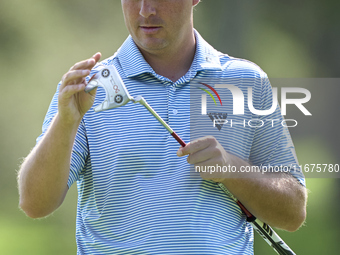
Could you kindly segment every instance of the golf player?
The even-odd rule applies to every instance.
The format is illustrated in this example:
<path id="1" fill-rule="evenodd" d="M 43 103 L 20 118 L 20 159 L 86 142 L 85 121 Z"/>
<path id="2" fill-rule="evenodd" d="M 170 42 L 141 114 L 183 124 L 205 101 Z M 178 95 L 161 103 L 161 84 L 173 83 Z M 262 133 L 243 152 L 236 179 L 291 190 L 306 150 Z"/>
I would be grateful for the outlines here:
<path id="1" fill-rule="evenodd" d="M 295 172 L 241 172 L 239 169 L 251 166 L 288 166 L 297 164 L 294 148 L 288 130 L 281 125 L 267 128 L 251 129 L 238 129 L 230 133 L 227 127 L 219 131 L 222 137 L 206 136 L 190 140 L 190 99 L 190 86 L 196 82 L 230 78 L 241 79 L 245 77 L 260 80 L 253 84 L 253 104 L 263 109 L 270 109 L 272 97 L 271 87 L 266 75 L 258 66 L 248 61 L 231 57 L 216 50 L 206 42 L 193 27 L 193 9 L 200 0 L 121 0 L 125 23 L 130 35 L 113 56 L 100 62 L 101 54 L 97 53 L 91 57 L 74 65 L 63 75 L 44 121 L 42 134 L 38 137 L 36 145 L 24 161 L 19 172 L 20 207 L 30 218 L 44 217 L 52 213 L 62 204 L 70 186 L 77 181 L 78 195 L 76 230 L 77 254 L 253 254 L 253 231 L 239 207 L 218 187 L 217 182 L 221 183 L 258 218 L 272 226 L 294 232 L 303 224 L 306 216 L 306 192 L 304 178 Z M 115 66 L 131 95 L 142 95 L 157 112 L 176 132 L 185 141 L 192 141 L 180 150 L 178 144 L 145 108 L 133 103 L 112 110 L 96 113 L 91 108 L 105 99 L 105 91 L 98 89 L 85 94 L 84 89 L 89 78 L 98 71 L 98 66 Z M 200 178 L 191 178 L 190 165 L 195 167 L 214 166 L 231 166 L 238 171 L 209 173 L 201 171 Z M 272 116 L 281 119 L 280 110 L 276 109 Z M 246 112 L 244 118 L 251 118 L 251 113 Z"/>

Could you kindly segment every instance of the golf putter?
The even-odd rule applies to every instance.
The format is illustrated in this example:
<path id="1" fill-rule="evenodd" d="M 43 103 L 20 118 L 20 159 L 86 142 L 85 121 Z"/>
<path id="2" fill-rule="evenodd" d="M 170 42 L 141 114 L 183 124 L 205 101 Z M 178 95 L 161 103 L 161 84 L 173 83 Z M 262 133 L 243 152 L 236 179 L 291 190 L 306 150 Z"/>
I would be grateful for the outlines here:
<path id="1" fill-rule="evenodd" d="M 103 87 L 106 93 L 106 97 L 104 101 L 100 104 L 94 107 L 94 112 L 99 112 L 115 108 L 126 105 L 129 101 L 133 101 L 135 103 L 139 103 L 145 107 L 168 131 L 183 147 L 186 145 L 185 143 L 172 129 L 157 113 L 146 101 L 142 96 L 137 96 L 136 99 L 129 95 L 128 91 L 125 86 L 116 68 L 112 65 L 110 66 L 105 66 L 96 74 L 92 76 L 85 88 L 85 92 L 89 92 L 94 89 L 98 87 Z"/>
<path id="2" fill-rule="evenodd" d="M 92 76 L 84 90 L 88 92 L 98 87 L 103 87 L 106 92 L 106 100 L 94 108 L 95 113 L 115 108 L 126 105 L 129 101 L 133 101 L 135 103 L 139 103 L 145 107 L 167 130 L 178 142 L 183 148 L 187 145 L 157 113 L 146 101 L 141 95 L 134 98 L 130 96 L 118 72 L 112 64 L 110 67 L 105 66 L 96 74 Z M 229 191 L 222 183 L 218 183 L 219 187 L 230 197 L 236 202 L 247 217 L 247 220 L 266 242 L 280 255 L 293 255 L 295 254 L 274 231 L 271 227 L 255 218 Z"/>
<path id="3" fill-rule="evenodd" d="M 85 92 L 89 92 L 94 89 L 98 87 L 103 87 L 106 93 L 106 97 L 104 101 L 100 104 L 94 107 L 94 112 L 99 112 L 115 108 L 126 105 L 129 101 L 134 100 L 129 94 L 116 68 L 112 66 L 104 66 L 99 72 L 92 76 L 85 88 Z"/>

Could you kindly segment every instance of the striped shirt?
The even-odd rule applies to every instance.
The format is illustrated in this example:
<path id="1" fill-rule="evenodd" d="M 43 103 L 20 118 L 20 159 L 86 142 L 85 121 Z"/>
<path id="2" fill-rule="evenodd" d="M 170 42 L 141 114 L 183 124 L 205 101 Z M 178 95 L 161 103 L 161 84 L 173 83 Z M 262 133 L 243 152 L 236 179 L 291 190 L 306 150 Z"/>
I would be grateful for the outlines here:
<path id="1" fill-rule="evenodd" d="M 130 103 L 122 107 L 98 113 L 90 109 L 85 115 L 79 127 L 73 147 L 68 187 L 77 181 L 78 195 L 76 234 L 78 254 L 243 254 L 253 254 L 253 230 L 237 205 L 222 192 L 215 182 L 199 179 L 184 157 L 180 158 L 175 155 L 180 145 L 142 105 Z M 145 60 L 130 36 L 126 40 L 115 55 L 103 61 L 99 65 L 114 65 L 120 74 L 131 96 L 142 95 L 156 111 L 176 132 L 185 141 L 208 134 L 216 136 L 227 151 L 260 166 L 267 165 L 293 164 L 297 163 L 288 131 L 281 126 L 273 128 L 244 128 L 230 127 L 225 124 L 220 131 L 214 126 L 208 116 L 202 116 L 200 112 L 201 108 L 192 96 L 199 91 L 195 86 L 201 82 L 212 84 L 224 82 L 231 79 L 243 90 L 248 86 L 254 87 L 253 101 L 255 109 L 265 109 L 271 94 L 271 88 L 265 73 L 253 63 L 230 57 L 215 50 L 195 31 L 197 41 L 195 57 L 189 71 L 176 82 L 157 74 Z M 43 125 L 43 132 L 37 141 L 43 136 L 57 111 L 57 92 L 52 101 Z M 220 92 L 228 118 L 234 118 L 232 114 L 232 100 Z M 106 92 L 102 89 L 98 89 L 93 107 L 104 101 Z M 256 117 L 246 110 L 243 118 L 248 120 Z M 277 108 L 272 117 L 282 119 Z M 215 105 L 208 102 L 207 108 L 214 110 Z M 99 67 L 95 67 L 90 75 L 98 71 Z"/>

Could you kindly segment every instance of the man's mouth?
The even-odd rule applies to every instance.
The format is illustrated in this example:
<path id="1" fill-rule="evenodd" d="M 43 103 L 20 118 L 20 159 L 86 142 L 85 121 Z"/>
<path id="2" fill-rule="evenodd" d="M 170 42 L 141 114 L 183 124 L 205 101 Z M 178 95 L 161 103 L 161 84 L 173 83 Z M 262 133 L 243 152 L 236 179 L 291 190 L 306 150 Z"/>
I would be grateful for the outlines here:
<path id="1" fill-rule="evenodd" d="M 140 26 L 140 28 L 144 33 L 149 34 L 154 34 L 158 32 L 161 28 L 161 26 Z"/>

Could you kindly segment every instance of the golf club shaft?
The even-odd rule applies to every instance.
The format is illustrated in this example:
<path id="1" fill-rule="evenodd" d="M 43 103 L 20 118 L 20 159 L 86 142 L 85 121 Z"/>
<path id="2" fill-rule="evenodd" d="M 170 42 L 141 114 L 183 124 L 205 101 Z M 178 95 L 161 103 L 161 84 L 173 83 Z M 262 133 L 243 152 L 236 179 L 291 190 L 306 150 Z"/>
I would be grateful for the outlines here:
<path id="1" fill-rule="evenodd" d="M 240 201 L 238 201 L 222 183 L 218 183 L 219 187 L 231 198 L 236 202 L 246 216 L 248 221 L 252 225 L 255 230 L 279 255 L 296 255 L 285 243 L 269 225 L 260 221 L 247 210 Z M 144 106 L 168 131 L 178 142 L 183 148 L 186 144 L 173 130 L 157 113 L 146 101 L 143 97 L 138 97 L 138 99 L 134 102 L 138 102 Z"/>
<path id="2" fill-rule="evenodd" d="M 183 148 L 184 146 L 185 148 L 186 144 L 173 130 L 158 114 L 146 101 L 143 97 L 138 97 L 136 100 L 136 102 L 138 102 L 141 104 L 155 117 L 168 131 L 178 142 Z"/>
<path id="3" fill-rule="evenodd" d="M 248 220 L 255 230 L 279 255 L 296 255 L 290 248 L 279 236 L 270 226 L 265 223 L 264 223 L 251 214 L 246 208 L 237 198 L 233 196 L 229 190 L 221 183 L 218 183 L 219 187 L 231 198 L 237 203 L 247 218 L 247 222 Z"/>

